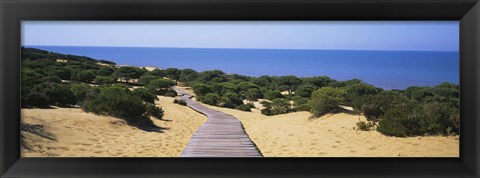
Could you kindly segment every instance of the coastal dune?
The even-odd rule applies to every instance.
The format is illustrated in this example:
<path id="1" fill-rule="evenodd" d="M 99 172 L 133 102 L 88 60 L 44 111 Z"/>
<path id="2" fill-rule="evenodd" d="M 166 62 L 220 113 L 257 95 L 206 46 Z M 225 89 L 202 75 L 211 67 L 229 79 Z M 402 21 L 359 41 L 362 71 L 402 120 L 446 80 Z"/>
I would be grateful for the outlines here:
<path id="1" fill-rule="evenodd" d="M 265 157 L 459 157 L 459 140 L 458 136 L 436 136 L 394 137 L 386 136 L 374 130 L 366 131 L 361 131 L 356 129 L 356 122 L 366 120 L 365 116 L 344 113 L 328 114 L 319 118 L 311 118 L 311 113 L 303 111 L 273 116 L 266 116 L 256 112 L 247 112 L 231 109 L 205 105 L 206 106 L 232 115 L 238 118 L 242 123 L 248 135 L 260 150 Z"/>
<path id="2" fill-rule="evenodd" d="M 190 138 L 200 125 L 206 121 L 206 116 L 198 113 L 185 106 L 178 105 L 173 103 L 174 98 L 159 96 L 159 100 L 155 103 L 161 106 L 165 112 L 164 120 L 152 119 L 153 123 L 161 128 L 159 132 L 150 132 L 142 130 L 136 127 L 130 126 L 124 121 L 117 118 L 106 116 L 101 116 L 84 112 L 79 108 L 28 109 L 22 109 L 22 123 L 27 125 L 31 129 L 23 130 L 21 134 L 23 139 L 21 154 L 24 157 L 43 157 L 47 156 L 54 157 L 178 157 L 186 146 Z"/>

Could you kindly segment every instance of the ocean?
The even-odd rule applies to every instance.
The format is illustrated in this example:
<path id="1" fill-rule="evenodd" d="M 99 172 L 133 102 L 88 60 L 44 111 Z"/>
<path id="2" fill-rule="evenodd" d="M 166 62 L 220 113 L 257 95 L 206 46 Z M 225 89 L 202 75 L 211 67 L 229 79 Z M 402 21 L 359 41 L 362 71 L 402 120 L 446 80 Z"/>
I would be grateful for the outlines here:
<path id="1" fill-rule="evenodd" d="M 459 84 L 459 52 L 451 51 L 373 51 L 351 50 L 308 50 L 286 49 L 235 49 L 213 48 L 157 48 L 135 47 L 97 47 L 63 46 L 26 46 L 54 52 L 84 56 L 112 61 L 121 65 L 148 66 L 155 66 L 163 69 L 173 67 L 182 69 L 189 68 L 199 71 L 219 69 L 227 73 L 233 73 L 251 76 L 271 75 L 271 76 L 294 75 L 299 77 L 328 76 L 337 80 L 346 80 L 356 78 L 360 79 L 367 83 L 386 89 L 404 89 L 410 86 L 433 86 L 445 82 Z"/>

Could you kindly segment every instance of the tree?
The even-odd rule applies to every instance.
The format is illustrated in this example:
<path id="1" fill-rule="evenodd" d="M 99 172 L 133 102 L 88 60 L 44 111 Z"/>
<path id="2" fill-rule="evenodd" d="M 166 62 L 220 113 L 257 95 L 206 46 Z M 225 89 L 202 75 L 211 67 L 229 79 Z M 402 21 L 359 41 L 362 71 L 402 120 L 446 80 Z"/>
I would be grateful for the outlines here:
<path id="1" fill-rule="evenodd" d="M 295 76 L 282 76 L 277 78 L 273 81 L 282 89 L 286 89 L 290 93 L 298 87 L 302 82 L 302 80 Z"/>
<path id="2" fill-rule="evenodd" d="M 52 105 L 63 106 L 68 106 L 73 105 L 77 103 L 77 100 L 73 92 L 71 91 L 67 85 L 55 83 L 45 83 L 44 86 L 44 92 L 48 99 L 48 103 Z"/>
<path id="3" fill-rule="evenodd" d="M 341 89 L 337 89 L 329 87 L 324 87 L 315 91 L 314 91 L 311 97 L 311 113 L 315 116 L 317 117 L 331 112 L 337 112 L 341 110 L 339 106 L 340 103 L 345 92 Z"/>
<path id="4" fill-rule="evenodd" d="M 345 101 L 350 104 L 351 104 L 354 99 L 367 95 L 373 95 L 377 94 L 383 90 L 381 89 L 368 84 L 360 83 L 355 83 L 347 86 L 345 91 L 346 95 Z"/>
<path id="5" fill-rule="evenodd" d="M 115 70 L 113 68 L 109 67 L 103 67 L 101 68 L 97 71 L 97 75 L 104 76 L 108 76 L 112 75 Z"/>
<path id="6" fill-rule="evenodd" d="M 154 104 L 155 99 L 157 99 L 157 96 L 153 93 L 146 89 L 142 88 L 137 88 L 132 91 L 132 94 L 136 96 L 141 98 L 145 102 Z"/>
<path id="7" fill-rule="evenodd" d="M 326 76 L 320 76 L 318 77 L 302 78 L 303 83 L 305 84 L 309 84 L 320 88 L 323 87 L 327 86 L 331 83 L 335 82 L 336 81 Z"/>
<path id="8" fill-rule="evenodd" d="M 206 84 L 200 83 L 196 83 L 192 85 L 192 88 L 195 94 L 200 97 L 203 96 L 204 96 L 209 93 L 213 92 L 213 90 L 214 90 L 212 86 Z"/>
<path id="9" fill-rule="evenodd" d="M 266 99 L 271 100 L 278 98 L 284 98 L 284 95 L 281 94 L 281 92 L 275 90 L 273 91 L 268 91 L 267 89 L 265 96 Z"/>
<path id="10" fill-rule="evenodd" d="M 299 86 L 295 92 L 295 96 L 296 95 L 307 98 L 311 97 L 312 93 L 316 88 L 315 86 L 311 85 L 302 85 L 300 86 Z"/>
<path id="11" fill-rule="evenodd" d="M 177 83 L 180 77 L 181 71 L 179 69 L 175 68 L 167 68 L 165 71 L 166 74 L 168 78 L 173 79 L 171 80 L 175 80 L 175 85 L 177 85 Z"/>
<path id="12" fill-rule="evenodd" d="M 219 95 L 214 93 L 209 93 L 204 96 L 205 97 L 199 97 L 201 98 L 201 102 L 203 102 L 203 103 L 216 106 L 219 105 L 220 101 L 220 99 L 221 99 Z"/>
<path id="13" fill-rule="evenodd" d="M 245 98 L 251 101 L 255 101 L 261 98 L 263 98 L 263 93 L 257 88 L 252 88 L 248 90 L 245 95 Z"/>
<path id="14" fill-rule="evenodd" d="M 85 70 L 87 71 L 83 70 L 81 71 L 77 71 L 73 73 L 72 79 L 78 81 L 87 83 L 91 83 L 96 77 L 94 72 L 93 71 Z"/>
<path id="15" fill-rule="evenodd" d="M 191 69 L 184 69 L 180 71 L 179 81 L 186 82 L 188 83 L 189 82 L 196 80 L 198 78 L 198 74 L 195 70 Z"/>
<path id="16" fill-rule="evenodd" d="M 175 82 L 169 79 L 155 79 L 147 84 L 146 88 L 156 93 L 169 91 L 168 90 L 169 88 L 175 85 Z"/>
<path id="17" fill-rule="evenodd" d="M 148 85 L 151 81 L 158 79 L 162 79 L 162 78 L 155 75 L 153 75 L 149 73 L 148 73 L 144 75 L 140 78 L 139 83 L 144 85 Z"/>
<path id="18" fill-rule="evenodd" d="M 125 79 L 125 80 L 128 85 L 128 81 L 131 79 L 137 79 L 141 77 L 141 76 L 145 74 L 145 71 L 141 69 L 136 67 L 125 66 L 118 68 L 113 74 L 113 76 L 116 78 Z"/>
<path id="19" fill-rule="evenodd" d="M 97 84 L 111 84 L 115 83 L 115 82 L 114 78 L 107 76 L 97 76 L 94 81 Z"/>

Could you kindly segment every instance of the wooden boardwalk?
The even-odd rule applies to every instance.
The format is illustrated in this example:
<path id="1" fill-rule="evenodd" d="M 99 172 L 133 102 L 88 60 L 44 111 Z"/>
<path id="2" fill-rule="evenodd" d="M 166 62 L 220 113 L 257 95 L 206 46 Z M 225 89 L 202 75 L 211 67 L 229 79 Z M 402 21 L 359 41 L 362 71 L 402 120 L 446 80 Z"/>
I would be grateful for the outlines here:
<path id="1" fill-rule="evenodd" d="M 208 118 L 206 122 L 194 133 L 187 146 L 180 155 L 180 157 L 262 157 L 261 154 L 245 132 L 240 121 L 233 116 L 204 106 L 195 101 L 191 100 L 193 96 L 178 88 L 174 87 L 174 90 L 181 95 L 181 98 L 187 102 L 187 106 L 201 113 L 205 114 Z"/>

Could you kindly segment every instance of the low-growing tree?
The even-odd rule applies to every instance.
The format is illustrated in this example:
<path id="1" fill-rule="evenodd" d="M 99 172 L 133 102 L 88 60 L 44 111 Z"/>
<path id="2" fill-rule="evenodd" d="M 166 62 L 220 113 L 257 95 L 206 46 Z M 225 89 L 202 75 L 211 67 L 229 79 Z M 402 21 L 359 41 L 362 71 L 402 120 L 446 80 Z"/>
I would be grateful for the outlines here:
<path id="1" fill-rule="evenodd" d="M 111 84 L 115 83 L 115 79 L 111 77 L 107 76 L 96 76 L 95 80 L 93 81 L 97 84 Z"/>
<path id="2" fill-rule="evenodd" d="M 136 96 L 141 98 L 145 102 L 154 104 L 154 103 L 157 98 L 157 96 L 155 94 L 148 90 L 143 88 L 137 88 L 132 91 L 132 94 Z"/>
<path id="3" fill-rule="evenodd" d="M 311 108 L 310 112 L 316 117 L 329 113 L 341 111 L 341 109 L 339 106 L 342 100 L 344 93 L 345 92 L 341 89 L 337 89 L 329 87 L 323 87 L 313 92 L 310 102 Z"/>

